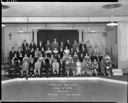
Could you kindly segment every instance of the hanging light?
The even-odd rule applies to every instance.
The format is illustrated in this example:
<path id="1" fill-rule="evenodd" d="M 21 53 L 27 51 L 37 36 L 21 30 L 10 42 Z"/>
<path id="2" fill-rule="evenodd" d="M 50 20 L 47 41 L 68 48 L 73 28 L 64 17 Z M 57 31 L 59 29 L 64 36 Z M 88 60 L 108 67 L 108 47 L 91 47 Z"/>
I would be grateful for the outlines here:
<path id="1" fill-rule="evenodd" d="M 23 33 L 25 32 L 21 30 L 19 31 L 17 32 L 19 33 Z"/>
<path id="2" fill-rule="evenodd" d="M 24 33 L 27 34 L 32 32 L 29 32 L 28 28 L 29 30 L 29 24 L 28 26 L 29 20 L 28 15 L 27 18 L 26 30 L 24 32 L 22 29 L 18 32 L 20 33 Z"/>
<path id="3" fill-rule="evenodd" d="M 26 33 L 30 33 L 28 31 L 28 27 L 29 19 L 27 15 L 27 29 Z"/>
<path id="4" fill-rule="evenodd" d="M 111 22 L 106 25 L 109 26 L 117 26 L 118 24 L 119 23 L 114 23 L 113 19 L 114 21 L 113 9 L 111 9 L 111 18 L 110 16 Z"/>
<path id="5" fill-rule="evenodd" d="M 95 27 L 93 25 L 93 21 L 91 24 L 91 31 L 90 29 L 89 33 L 96 33 L 96 32 L 93 27 Z M 88 18 L 88 22 L 90 22 L 89 17 Z"/>
<path id="6" fill-rule="evenodd" d="M 23 32 L 22 27 L 20 27 L 20 31 L 19 29 L 18 33 L 24 33 L 24 30 Z"/>
<path id="7" fill-rule="evenodd" d="M 111 18 L 110 16 L 111 21 L 110 19 L 111 22 L 106 25 L 108 26 L 113 26 L 111 27 L 119 25 L 117 24 L 119 23 L 114 23 L 114 14 L 113 9 L 118 8 L 122 5 L 120 4 L 110 4 L 108 5 L 104 5 L 103 8 L 106 9 L 111 9 Z"/>
<path id="8" fill-rule="evenodd" d="M 93 27 L 94 24 L 93 23 L 91 24 L 92 26 L 91 25 L 92 29 L 90 32 L 91 33 L 96 33 L 95 29 L 94 31 L 94 25 Z"/>

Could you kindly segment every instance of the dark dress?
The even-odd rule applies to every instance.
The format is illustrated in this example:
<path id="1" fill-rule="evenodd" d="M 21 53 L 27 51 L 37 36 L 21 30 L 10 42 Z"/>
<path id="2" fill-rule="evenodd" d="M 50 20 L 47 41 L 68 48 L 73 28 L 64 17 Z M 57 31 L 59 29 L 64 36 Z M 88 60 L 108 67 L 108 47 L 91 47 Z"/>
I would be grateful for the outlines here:
<path id="1" fill-rule="evenodd" d="M 42 57 L 45 57 L 45 51 L 41 51 Z"/>
<path id="2" fill-rule="evenodd" d="M 47 60 L 46 58 L 45 62 L 45 66 L 46 76 L 48 77 L 50 75 L 51 71 L 51 65 L 48 58 Z"/>
<path id="3" fill-rule="evenodd" d="M 30 61 L 29 66 L 29 74 L 31 77 L 34 73 L 34 61 L 32 64 Z"/>
<path id="4" fill-rule="evenodd" d="M 10 63 L 13 58 L 16 53 L 17 55 L 17 52 L 15 51 L 10 51 L 9 53 L 9 57 Z"/>
<path id="5" fill-rule="evenodd" d="M 36 44 L 34 43 L 35 44 L 30 44 L 29 47 L 31 51 L 33 47 L 34 52 L 36 49 Z"/>
<path id="6" fill-rule="evenodd" d="M 27 45 L 28 48 L 28 43 L 24 44 L 23 42 L 22 46 L 22 50 L 25 51 Z"/>
<path id="7" fill-rule="evenodd" d="M 46 74 L 45 63 L 43 61 L 41 64 L 41 74 L 42 76 Z"/>

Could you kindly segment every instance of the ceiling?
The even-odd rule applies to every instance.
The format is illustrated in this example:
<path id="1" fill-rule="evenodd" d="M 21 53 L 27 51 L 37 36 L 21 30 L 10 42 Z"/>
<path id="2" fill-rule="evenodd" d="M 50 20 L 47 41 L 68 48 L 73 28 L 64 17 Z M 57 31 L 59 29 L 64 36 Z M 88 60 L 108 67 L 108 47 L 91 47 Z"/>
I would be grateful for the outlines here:
<path id="1" fill-rule="evenodd" d="M 112 2 L 3 2 L 2 4 L 8 5 L 11 7 L 8 9 L 2 9 L 2 17 L 28 17 L 26 16 L 33 17 L 101 17 L 110 16 L 110 9 L 103 9 L 102 6 L 108 4 L 112 4 Z M 114 9 L 114 15 L 117 16 L 128 16 L 128 2 L 121 2 L 122 6 L 119 8 Z M 114 2 L 113 4 L 115 4 Z"/>

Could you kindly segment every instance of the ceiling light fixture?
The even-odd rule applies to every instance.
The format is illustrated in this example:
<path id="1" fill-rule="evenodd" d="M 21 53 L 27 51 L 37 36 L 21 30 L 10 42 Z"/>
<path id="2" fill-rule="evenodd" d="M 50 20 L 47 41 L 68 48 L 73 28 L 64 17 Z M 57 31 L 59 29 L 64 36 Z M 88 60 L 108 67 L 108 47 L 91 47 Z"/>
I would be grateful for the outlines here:
<path id="1" fill-rule="evenodd" d="M 24 33 L 24 30 L 23 32 L 21 25 L 20 27 L 20 31 L 19 29 L 18 33 Z"/>
<path id="2" fill-rule="evenodd" d="M 96 31 L 94 29 L 94 24 L 95 23 L 91 22 L 91 31 L 88 32 L 91 33 L 96 33 Z M 88 23 L 90 21 L 88 16 Z"/>
<path id="3" fill-rule="evenodd" d="M 106 25 L 108 26 L 113 26 L 111 27 L 119 25 L 117 24 L 119 23 L 114 23 L 114 14 L 113 9 L 118 8 L 122 5 L 120 4 L 110 4 L 108 5 L 104 5 L 103 8 L 106 9 L 110 9 L 111 10 L 111 14 L 110 18 L 111 20 L 110 19 L 111 22 Z"/>
<path id="4" fill-rule="evenodd" d="M 19 29 L 18 33 L 23 33 L 27 34 L 32 32 L 29 32 L 29 24 L 28 26 L 29 21 L 29 17 L 27 15 L 26 20 L 27 18 L 26 22 L 27 20 L 26 28 L 27 29 L 23 31 L 21 26 L 20 31 Z"/>
<path id="5" fill-rule="evenodd" d="M 2 24 L 2 27 L 5 27 L 7 25 Z"/>

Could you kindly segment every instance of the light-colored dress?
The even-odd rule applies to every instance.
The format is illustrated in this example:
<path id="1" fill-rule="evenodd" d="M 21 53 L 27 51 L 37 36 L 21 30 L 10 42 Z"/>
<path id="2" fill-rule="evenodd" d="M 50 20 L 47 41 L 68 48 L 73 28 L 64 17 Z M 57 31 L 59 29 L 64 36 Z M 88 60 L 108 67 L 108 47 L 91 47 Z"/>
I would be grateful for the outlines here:
<path id="1" fill-rule="evenodd" d="M 35 70 L 40 70 L 41 66 L 41 63 L 37 62 L 35 64 Z"/>
<path id="2" fill-rule="evenodd" d="M 81 74 L 81 62 L 76 62 L 76 69 L 77 73 L 75 74 Z"/>

